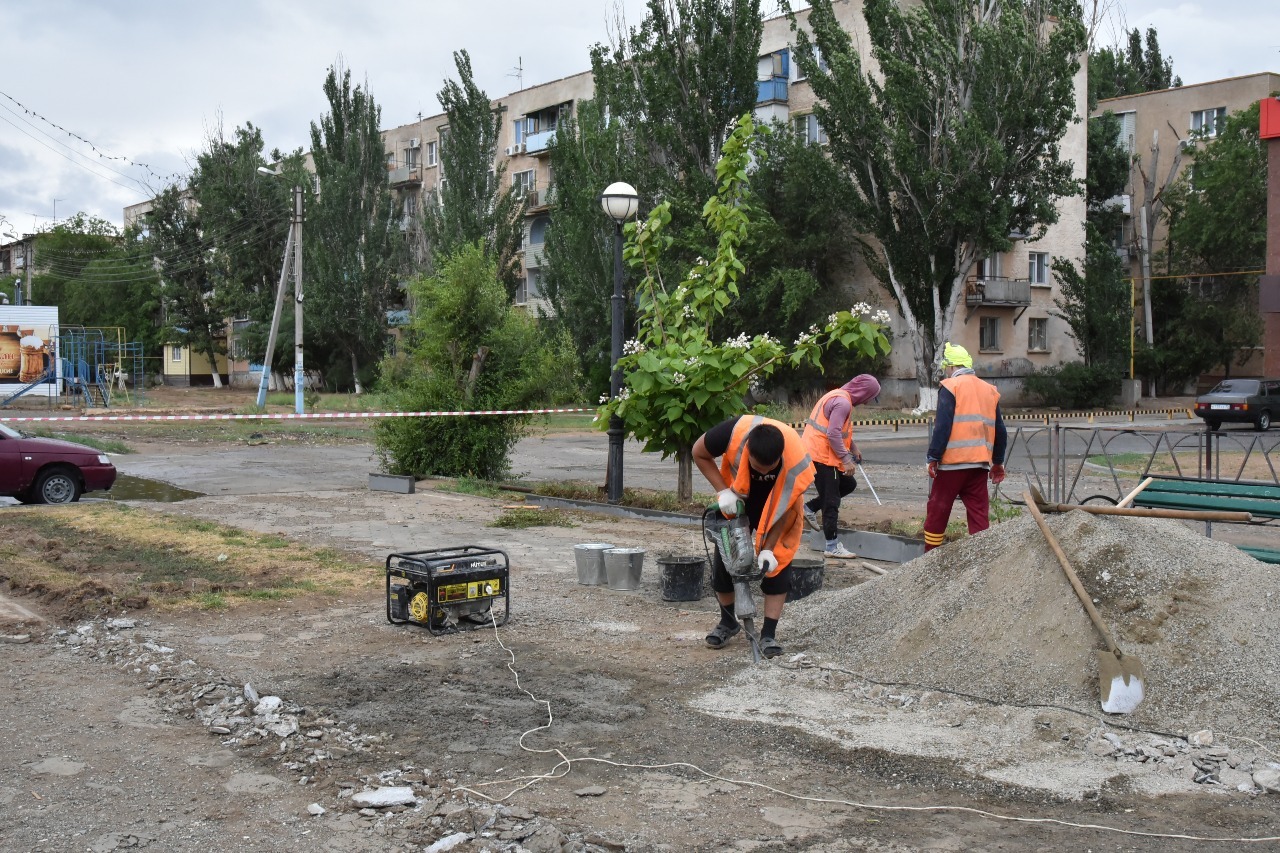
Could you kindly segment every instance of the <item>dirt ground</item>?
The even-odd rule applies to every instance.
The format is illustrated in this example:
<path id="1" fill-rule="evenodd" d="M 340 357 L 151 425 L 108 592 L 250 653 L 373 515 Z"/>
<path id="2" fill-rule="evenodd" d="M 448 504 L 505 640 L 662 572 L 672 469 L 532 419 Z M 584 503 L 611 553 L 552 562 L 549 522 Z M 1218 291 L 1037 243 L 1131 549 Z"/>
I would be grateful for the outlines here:
<path id="1" fill-rule="evenodd" d="M 1200 850 L 1276 835 L 1276 795 L 1247 784 L 1196 783 L 1197 745 L 1169 736 L 1177 764 L 1106 746 L 1135 734 L 1093 709 L 1001 704 L 977 683 L 962 692 L 876 683 L 832 667 L 822 639 L 789 640 L 785 613 L 778 635 L 787 654 L 753 666 L 741 637 L 717 652 L 701 641 L 716 619 L 713 600 L 662 601 L 656 556 L 704 552 L 695 528 L 575 512 L 573 528 L 494 529 L 505 502 L 421 487 L 409 496 L 366 489 L 367 448 L 226 447 L 156 442 L 117 460 L 122 468 L 190 487 L 193 480 L 216 484 L 207 497 L 173 504 L 136 503 L 140 509 L 210 520 L 352 554 L 366 565 L 370 582 L 340 601 L 320 595 L 242 605 L 226 611 L 132 611 L 63 622 L 58 604 L 30 596 L 0 601 L 0 850 L 286 850 L 629 851 Z M 511 560 L 509 622 L 436 638 L 420 627 L 388 624 L 382 582 L 388 553 L 463 545 L 503 549 Z M 640 589 L 624 591 L 578 584 L 572 546 L 589 541 L 647 549 Z M 845 514 L 867 519 L 919 516 L 919 472 L 874 472 L 888 508 L 878 509 L 861 493 Z M 825 593 L 877 582 L 878 575 L 854 563 L 827 566 L 824 589 L 790 609 L 818 607 Z M 397 804 L 365 803 L 371 791 Z M 1280 850 L 1275 838 L 1253 846 Z"/>

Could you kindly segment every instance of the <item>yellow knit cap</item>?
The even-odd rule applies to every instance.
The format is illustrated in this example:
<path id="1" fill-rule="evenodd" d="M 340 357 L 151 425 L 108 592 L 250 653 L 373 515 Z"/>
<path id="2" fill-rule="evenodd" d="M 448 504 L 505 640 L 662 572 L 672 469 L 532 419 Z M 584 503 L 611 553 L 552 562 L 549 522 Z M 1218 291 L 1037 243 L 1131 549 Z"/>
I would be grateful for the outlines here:
<path id="1" fill-rule="evenodd" d="M 972 357 L 965 348 L 946 342 L 944 345 L 944 354 L 941 364 L 944 366 L 955 366 L 959 367 L 972 368 L 973 364 Z"/>

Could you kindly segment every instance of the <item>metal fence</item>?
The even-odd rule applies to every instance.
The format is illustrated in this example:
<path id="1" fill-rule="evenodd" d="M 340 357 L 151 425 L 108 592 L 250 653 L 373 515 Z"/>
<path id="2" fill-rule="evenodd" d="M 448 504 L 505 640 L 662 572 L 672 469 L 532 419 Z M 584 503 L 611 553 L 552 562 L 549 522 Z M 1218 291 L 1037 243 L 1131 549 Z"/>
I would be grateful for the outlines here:
<path id="1" fill-rule="evenodd" d="M 1276 464 L 1280 442 L 1280 433 L 1239 430 L 1212 432 L 1205 429 L 1173 429 L 1069 426 L 1057 423 L 1046 426 L 1011 426 L 1005 461 L 1052 502 L 1079 503 L 1094 499 L 1118 500 L 1155 470 L 1165 476 L 1280 485 Z"/>

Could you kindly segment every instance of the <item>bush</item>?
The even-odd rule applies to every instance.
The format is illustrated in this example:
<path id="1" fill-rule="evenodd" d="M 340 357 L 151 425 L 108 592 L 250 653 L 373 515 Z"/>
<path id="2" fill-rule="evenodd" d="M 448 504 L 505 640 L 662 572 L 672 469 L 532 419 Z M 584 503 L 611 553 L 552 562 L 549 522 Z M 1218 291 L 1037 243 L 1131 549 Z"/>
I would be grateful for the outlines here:
<path id="1" fill-rule="evenodd" d="M 1102 407 L 1111 403 L 1120 394 L 1121 371 L 1113 365 L 1088 365 L 1081 362 L 1072 362 L 1032 372 L 1024 381 L 1024 389 L 1027 395 L 1042 405 L 1079 409 Z"/>

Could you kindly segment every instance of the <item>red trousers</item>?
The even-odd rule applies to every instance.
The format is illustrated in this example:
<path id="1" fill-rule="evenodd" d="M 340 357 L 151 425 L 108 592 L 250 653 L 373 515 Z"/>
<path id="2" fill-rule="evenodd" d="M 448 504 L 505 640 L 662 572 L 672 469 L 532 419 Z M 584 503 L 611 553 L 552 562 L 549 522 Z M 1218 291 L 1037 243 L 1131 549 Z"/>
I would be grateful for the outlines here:
<path id="1" fill-rule="evenodd" d="M 950 470 L 939 469 L 932 483 L 928 500 L 924 529 L 926 552 L 943 543 L 946 529 L 954 502 L 958 496 L 965 507 L 970 536 L 989 528 L 989 496 L 987 490 L 989 471 L 983 468 L 966 468 Z"/>

